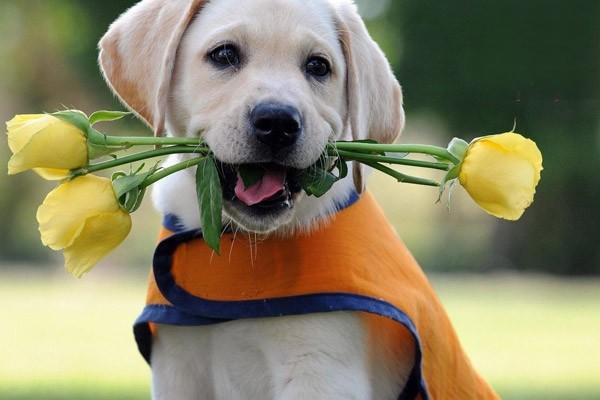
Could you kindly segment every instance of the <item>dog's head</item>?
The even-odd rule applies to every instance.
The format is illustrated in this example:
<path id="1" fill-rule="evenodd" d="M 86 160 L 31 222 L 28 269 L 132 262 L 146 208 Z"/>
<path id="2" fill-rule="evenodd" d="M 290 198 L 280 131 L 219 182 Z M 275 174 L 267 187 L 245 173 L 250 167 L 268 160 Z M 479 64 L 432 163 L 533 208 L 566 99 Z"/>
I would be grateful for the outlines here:
<path id="1" fill-rule="evenodd" d="M 245 229 L 262 233 L 274 230 L 295 220 L 316 218 L 315 211 L 332 210 L 334 204 L 348 196 L 352 186 L 341 184 L 317 204 L 302 194 L 297 177 L 298 171 L 314 164 L 323 153 L 329 141 L 373 138 L 380 142 L 393 142 L 404 126 L 401 90 L 383 53 L 370 37 L 352 2 L 347 0 L 142 0 L 114 23 L 100 43 L 100 64 L 108 83 L 121 100 L 160 135 L 166 131 L 174 135 L 202 136 L 220 162 L 228 216 Z M 241 164 L 258 166 L 264 170 L 262 181 L 247 189 L 236 172 Z M 363 186 L 361 168 L 353 168 L 354 183 L 361 191 Z"/>

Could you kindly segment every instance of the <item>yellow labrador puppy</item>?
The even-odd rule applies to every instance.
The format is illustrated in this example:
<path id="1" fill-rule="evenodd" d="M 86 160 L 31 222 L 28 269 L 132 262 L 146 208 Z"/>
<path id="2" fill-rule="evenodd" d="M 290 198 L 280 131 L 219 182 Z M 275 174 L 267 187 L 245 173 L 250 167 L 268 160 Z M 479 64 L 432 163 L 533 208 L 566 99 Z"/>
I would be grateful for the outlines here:
<path id="1" fill-rule="evenodd" d="M 317 162 L 329 140 L 373 139 L 391 143 L 400 133 L 404 124 L 401 89 L 379 47 L 371 39 L 351 0 L 143 0 L 118 19 L 100 42 L 100 63 L 107 81 L 119 98 L 158 133 L 204 137 L 221 164 L 225 198 L 225 220 L 232 223 L 235 229 L 260 234 L 291 235 L 301 230 L 306 232 L 323 223 L 362 188 L 362 176 L 358 167 L 323 198 L 306 197 L 301 191 L 294 173 Z M 364 322 L 357 312 L 335 312 L 265 319 L 249 319 L 199 327 L 184 327 L 165 324 L 156 325 L 152 347 L 153 398 L 174 400 L 221 399 L 295 399 L 398 399 L 413 369 L 415 355 L 412 346 L 402 350 L 368 340 Z M 160 213 L 177 216 L 179 227 L 197 229 L 200 221 L 193 173 L 185 171 L 161 182 L 153 194 Z M 260 164 L 267 170 L 258 188 L 245 189 L 233 168 L 241 164 Z M 167 163 L 180 162 L 180 156 L 172 156 Z"/>

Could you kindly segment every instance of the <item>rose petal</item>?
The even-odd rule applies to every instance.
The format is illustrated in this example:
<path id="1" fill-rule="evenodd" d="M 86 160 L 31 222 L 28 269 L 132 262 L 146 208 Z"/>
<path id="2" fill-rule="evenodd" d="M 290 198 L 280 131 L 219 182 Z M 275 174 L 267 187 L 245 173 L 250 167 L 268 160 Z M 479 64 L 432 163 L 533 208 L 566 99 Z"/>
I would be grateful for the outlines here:
<path id="1" fill-rule="evenodd" d="M 50 193 L 38 210 L 37 215 L 42 241 L 45 245 L 55 250 L 61 250 L 72 245 L 84 227 L 85 222 L 90 218 L 98 214 L 115 212 L 120 210 L 113 188 L 112 182 L 108 179 L 90 175 L 86 175 L 64 183 L 59 186 Z"/>
<path id="2" fill-rule="evenodd" d="M 65 265 L 66 270 L 79 278 L 94 267 L 98 262 L 112 251 L 125 240 L 131 229 L 131 218 L 129 214 L 121 210 L 111 213 L 105 213 L 94 216 L 85 221 L 85 225 L 71 246 L 67 247 L 64 251 Z"/>

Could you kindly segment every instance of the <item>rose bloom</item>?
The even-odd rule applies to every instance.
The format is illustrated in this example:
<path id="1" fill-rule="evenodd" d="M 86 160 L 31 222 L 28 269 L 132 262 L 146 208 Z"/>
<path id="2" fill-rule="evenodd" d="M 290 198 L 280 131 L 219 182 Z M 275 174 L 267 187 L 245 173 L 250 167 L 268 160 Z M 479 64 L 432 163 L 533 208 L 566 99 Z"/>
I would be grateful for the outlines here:
<path id="1" fill-rule="evenodd" d="M 537 186 L 541 178 L 542 164 L 542 155 L 535 142 L 516 133 L 511 132 L 488 136 L 476 139 L 470 144 L 462 164 L 459 176 L 460 183 L 479 206 L 491 215 L 508 220 L 518 220 L 533 201 Z"/>
<path id="2" fill-rule="evenodd" d="M 46 114 L 36 114 L 32 115 L 18 115 L 6 123 L 9 146 L 13 154 L 8 165 L 8 174 L 13 175 L 32 169 L 45 179 L 54 180 L 64 179 L 69 176 L 70 170 L 84 167 L 88 162 L 88 153 L 87 140 L 84 132 L 73 125 L 54 116 Z"/>
<path id="3" fill-rule="evenodd" d="M 39 208 L 37 214 L 37 218 L 43 244 L 54 250 L 64 252 L 65 268 L 75 276 L 80 277 L 91 269 L 103 258 L 123 242 L 130 232 L 132 224 L 130 214 L 122 209 L 116 197 L 111 180 L 91 175 L 86 175 L 63 183 L 51 192 Z"/>

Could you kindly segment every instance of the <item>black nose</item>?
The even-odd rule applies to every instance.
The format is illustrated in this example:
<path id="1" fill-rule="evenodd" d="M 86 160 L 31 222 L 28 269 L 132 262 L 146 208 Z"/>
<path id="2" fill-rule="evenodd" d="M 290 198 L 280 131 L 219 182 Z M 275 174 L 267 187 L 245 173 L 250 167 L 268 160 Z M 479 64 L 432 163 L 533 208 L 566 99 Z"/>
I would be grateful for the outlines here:
<path id="1" fill-rule="evenodd" d="M 294 107 L 288 105 L 273 103 L 261 103 L 255 107 L 250 116 L 251 122 L 254 128 L 254 133 L 259 141 L 269 146 L 271 149 L 276 151 L 291 146 L 297 142 L 302 130 L 302 123 L 299 111 Z"/>

